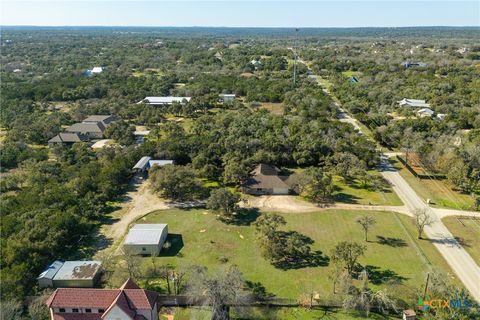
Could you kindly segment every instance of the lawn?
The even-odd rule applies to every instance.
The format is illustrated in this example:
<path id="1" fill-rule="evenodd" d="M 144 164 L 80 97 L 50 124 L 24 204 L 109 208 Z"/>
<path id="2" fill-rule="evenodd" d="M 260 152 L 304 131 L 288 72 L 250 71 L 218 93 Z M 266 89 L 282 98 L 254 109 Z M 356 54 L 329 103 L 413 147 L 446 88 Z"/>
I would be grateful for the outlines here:
<path id="1" fill-rule="evenodd" d="M 315 290 L 320 293 L 321 297 L 331 298 L 333 288 L 330 276 L 333 266 L 314 266 L 283 270 L 275 268 L 264 258 L 256 240 L 255 228 L 250 225 L 227 225 L 217 220 L 216 215 L 206 209 L 193 209 L 187 210 L 173 209 L 154 212 L 141 219 L 141 223 L 167 223 L 169 227 L 169 237 L 173 246 L 156 259 L 160 264 L 187 265 L 202 265 L 214 270 L 225 267 L 225 265 L 236 264 L 248 280 L 262 283 L 268 291 L 282 298 L 297 299 L 303 292 Z M 375 289 L 382 287 L 386 276 L 399 280 L 403 285 L 398 287 L 398 294 L 405 297 L 412 287 L 418 288 L 424 281 L 425 272 L 430 269 L 426 260 L 430 261 L 444 271 L 449 271 L 447 265 L 431 243 L 424 241 L 420 244 L 420 249 L 415 249 L 418 245 L 412 236 L 415 232 L 413 221 L 407 217 L 398 221 L 395 214 L 388 212 L 367 212 L 378 221 L 369 234 L 370 243 L 364 242 L 362 231 L 354 220 L 362 213 L 343 210 L 327 210 L 313 213 L 282 213 L 287 222 L 284 230 L 295 230 L 313 239 L 312 249 L 326 257 L 338 241 L 346 240 L 360 242 L 367 246 L 367 255 L 359 260 L 360 264 L 372 266 L 371 278 Z M 152 262 L 150 257 L 143 259 L 144 266 Z M 407 232 L 403 229 L 402 224 L 407 225 Z M 228 259 L 226 264 L 220 261 Z"/>
<path id="2" fill-rule="evenodd" d="M 258 107 L 261 109 L 265 109 L 269 111 L 271 113 L 277 115 L 283 115 L 284 110 L 283 105 L 282 103 L 276 103 L 264 102 Z"/>
<path id="3" fill-rule="evenodd" d="M 409 171 L 397 160 L 393 160 L 392 162 L 402 176 L 423 200 L 430 199 L 434 201 L 433 207 L 447 208 L 467 210 L 471 210 L 473 203 L 472 196 L 452 190 L 452 189 L 445 180 L 418 179 Z"/>
<path id="4" fill-rule="evenodd" d="M 349 71 L 340 72 L 343 73 L 341 74 L 348 77 L 357 76 L 361 75 L 361 72 L 353 71 L 349 70 Z"/>
<path id="5" fill-rule="evenodd" d="M 333 311 L 320 309 L 315 309 L 309 310 L 301 308 L 248 308 L 246 314 L 236 315 L 234 311 L 232 311 L 232 319 L 253 320 L 269 320 L 273 319 L 292 320 L 296 320 L 300 319 L 305 320 L 315 320 L 319 319 L 328 320 L 347 320 L 364 319 L 366 318 L 351 314 L 338 310 Z M 211 313 L 208 308 L 198 307 L 194 307 L 192 308 L 176 308 L 173 312 L 176 320 L 189 320 L 193 319 L 200 320 L 211 320 Z M 400 317 L 389 317 L 382 315 L 382 316 L 372 313 L 368 319 L 379 320 L 400 319 Z M 166 316 L 161 316 L 160 319 L 166 319 Z"/>
<path id="6" fill-rule="evenodd" d="M 465 218 L 457 217 L 451 216 L 453 217 L 447 217 L 442 219 L 444 223 L 449 230 L 453 235 L 463 246 L 479 266 L 480 264 L 480 219 L 470 218 Z"/>

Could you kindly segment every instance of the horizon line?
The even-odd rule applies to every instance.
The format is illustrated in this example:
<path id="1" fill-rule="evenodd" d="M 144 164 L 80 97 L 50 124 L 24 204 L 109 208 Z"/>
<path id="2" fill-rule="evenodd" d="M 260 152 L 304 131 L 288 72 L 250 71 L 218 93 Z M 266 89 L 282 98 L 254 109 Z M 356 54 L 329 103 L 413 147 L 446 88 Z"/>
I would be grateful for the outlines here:
<path id="1" fill-rule="evenodd" d="M 416 28 L 480 28 L 480 25 L 416 25 L 394 26 L 213 26 L 172 26 L 164 25 L 166 26 L 156 25 L 20 25 L 8 24 L 6 25 L 0 24 L 0 28 L 5 27 L 37 27 L 41 28 L 45 27 L 62 28 L 66 27 L 85 28 L 97 27 L 98 28 L 110 28 L 114 27 L 127 28 L 143 28 L 147 27 L 152 28 L 226 28 L 224 29 L 231 28 L 246 29 L 251 28 L 292 29 L 296 28 L 301 29 L 348 29 L 371 28 L 379 29 Z"/>

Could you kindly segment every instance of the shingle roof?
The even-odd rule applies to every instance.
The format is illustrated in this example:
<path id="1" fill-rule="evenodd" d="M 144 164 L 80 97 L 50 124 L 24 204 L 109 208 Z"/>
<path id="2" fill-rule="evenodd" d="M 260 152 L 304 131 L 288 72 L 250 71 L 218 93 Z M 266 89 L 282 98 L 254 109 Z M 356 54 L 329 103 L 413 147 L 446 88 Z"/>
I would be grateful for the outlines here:
<path id="1" fill-rule="evenodd" d="M 105 126 L 101 122 L 98 122 L 94 123 L 76 123 L 66 129 L 66 131 L 70 132 L 87 133 L 91 132 L 94 133 L 101 133 L 105 130 Z"/>
<path id="2" fill-rule="evenodd" d="M 63 142 L 68 143 L 85 141 L 88 140 L 85 136 L 76 132 L 68 132 L 64 133 L 59 133 L 59 134 L 48 141 L 50 143 L 59 143 Z"/>
<path id="3" fill-rule="evenodd" d="M 92 115 L 81 121 L 84 123 L 88 123 L 92 122 L 93 123 L 97 122 L 101 122 L 104 124 L 108 124 L 114 120 L 114 116 L 112 115 Z"/>
<path id="4" fill-rule="evenodd" d="M 264 164 L 260 164 L 251 172 L 252 176 L 245 184 L 245 186 L 251 188 L 271 189 L 280 188 L 282 189 L 287 188 L 288 190 L 289 186 L 277 175 L 281 171 L 277 167 Z"/>

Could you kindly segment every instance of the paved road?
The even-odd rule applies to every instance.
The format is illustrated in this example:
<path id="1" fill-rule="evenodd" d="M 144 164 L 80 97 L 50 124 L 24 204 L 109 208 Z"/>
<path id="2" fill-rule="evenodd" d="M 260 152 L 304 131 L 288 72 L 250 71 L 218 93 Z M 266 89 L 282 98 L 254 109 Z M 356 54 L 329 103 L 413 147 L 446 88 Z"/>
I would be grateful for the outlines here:
<path id="1" fill-rule="evenodd" d="M 424 231 L 426 235 L 439 251 L 466 288 L 471 294 L 474 299 L 480 302 L 480 268 L 471 257 L 468 253 L 458 242 L 442 222 L 441 217 L 454 213 L 461 215 L 476 215 L 475 213 L 456 210 L 438 209 L 429 207 L 424 200 L 419 197 L 416 193 L 399 173 L 389 162 L 387 156 L 382 155 L 382 160 L 380 168 L 384 178 L 391 183 L 394 190 L 412 215 L 416 209 L 425 209 L 435 222 L 431 226 L 427 226 Z M 341 108 L 336 102 L 337 111 L 337 115 L 340 121 L 350 123 L 360 134 L 364 134 L 357 120 L 352 117 Z M 329 94 L 328 90 L 324 89 L 323 91 Z"/>

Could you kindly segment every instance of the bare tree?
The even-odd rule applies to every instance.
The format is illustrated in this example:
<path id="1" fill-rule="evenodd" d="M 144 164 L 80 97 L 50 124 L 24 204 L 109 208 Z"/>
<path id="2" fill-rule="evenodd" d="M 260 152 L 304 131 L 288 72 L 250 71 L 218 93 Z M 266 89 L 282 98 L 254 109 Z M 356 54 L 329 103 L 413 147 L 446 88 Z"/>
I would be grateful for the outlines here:
<path id="1" fill-rule="evenodd" d="M 356 222 L 361 225 L 365 235 L 365 241 L 368 242 L 368 232 L 371 227 L 376 224 L 376 222 L 375 218 L 372 217 L 367 215 L 365 215 L 358 218 L 357 218 Z"/>
<path id="2" fill-rule="evenodd" d="M 138 280 L 141 275 L 141 269 L 140 271 L 141 262 L 141 258 L 130 250 L 126 249 L 124 249 L 124 253 L 123 257 L 125 262 L 126 271 L 128 272 L 129 277 L 135 280 Z"/>
<path id="3" fill-rule="evenodd" d="M 422 208 L 420 209 L 416 209 L 413 214 L 415 219 L 415 222 L 418 234 L 418 239 L 422 239 L 422 235 L 425 227 L 431 225 L 434 221 L 432 217 L 428 214 L 428 209 L 426 208 Z"/>
<path id="4" fill-rule="evenodd" d="M 0 320 L 21 320 L 22 318 L 22 305 L 19 301 L 11 300 L 2 300 L 4 301 L 0 301 Z"/>
<path id="5" fill-rule="evenodd" d="M 193 299 L 202 299 L 205 305 L 211 306 L 212 310 L 212 320 L 230 320 L 230 310 L 231 306 L 247 305 L 250 300 L 250 295 L 245 289 L 245 282 L 241 273 L 236 266 L 231 266 L 226 270 L 213 275 L 209 275 L 206 268 L 197 267 L 194 273 L 190 278 L 187 288 L 188 295 Z"/>

